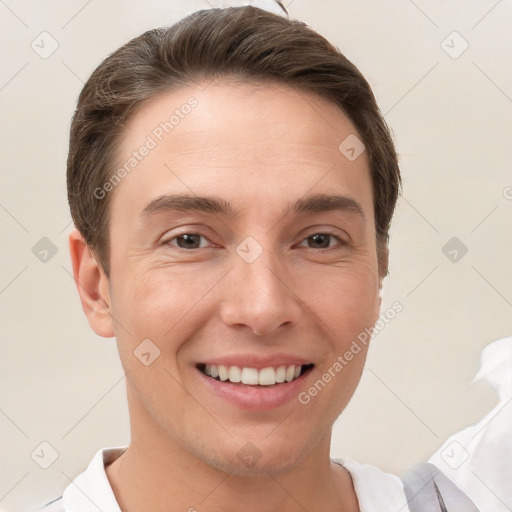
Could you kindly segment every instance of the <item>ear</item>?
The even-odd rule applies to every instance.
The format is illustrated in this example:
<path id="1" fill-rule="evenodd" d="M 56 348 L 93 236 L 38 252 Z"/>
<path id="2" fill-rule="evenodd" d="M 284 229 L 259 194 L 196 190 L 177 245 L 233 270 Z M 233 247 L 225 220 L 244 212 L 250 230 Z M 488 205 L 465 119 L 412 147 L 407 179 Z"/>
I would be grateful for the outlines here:
<path id="1" fill-rule="evenodd" d="M 384 278 L 388 275 L 389 255 L 389 250 L 387 245 L 383 245 L 378 252 L 379 281 L 378 298 L 378 306 L 379 312 L 382 305 L 383 289 L 383 284 Z"/>
<path id="2" fill-rule="evenodd" d="M 380 311 L 382 305 L 383 289 L 383 278 L 380 278 L 379 281 L 378 300 L 378 307 Z"/>
<path id="3" fill-rule="evenodd" d="M 69 246 L 72 263 L 74 278 L 76 283 L 82 306 L 90 326 L 95 333 L 103 337 L 115 337 L 111 313 L 111 306 L 109 288 L 109 282 L 101 267 L 96 261 L 85 240 L 78 230 L 74 229 L 69 236 Z"/>
<path id="4" fill-rule="evenodd" d="M 381 247 L 378 247 L 377 253 L 378 263 L 378 268 L 380 280 L 380 288 L 382 288 L 382 282 L 385 277 L 389 274 L 389 250 L 388 246 L 383 243 Z"/>

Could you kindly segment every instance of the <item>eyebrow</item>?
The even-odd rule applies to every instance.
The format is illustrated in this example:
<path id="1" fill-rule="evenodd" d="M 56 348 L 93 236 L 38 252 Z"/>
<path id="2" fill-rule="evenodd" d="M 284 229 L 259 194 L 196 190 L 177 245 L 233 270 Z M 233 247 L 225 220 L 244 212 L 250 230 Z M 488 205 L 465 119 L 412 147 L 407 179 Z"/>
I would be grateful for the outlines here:
<path id="1" fill-rule="evenodd" d="M 231 218 L 240 216 L 245 210 L 217 197 L 211 197 L 184 195 L 162 195 L 149 203 L 141 212 L 141 216 L 149 216 L 156 213 L 167 211 L 195 211 L 220 214 Z M 351 197 L 342 195 L 315 194 L 298 200 L 293 203 L 288 203 L 283 216 L 289 215 L 290 213 L 299 214 L 338 210 L 343 212 L 354 213 L 366 220 L 363 209 L 359 203 Z"/>
<path id="2" fill-rule="evenodd" d="M 364 220 L 366 220 L 362 207 L 356 200 L 348 196 L 340 195 L 317 194 L 297 200 L 295 203 L 289 204 L 285 214 L 289 214 L 291 212 L 296 214 L 309 213 L 338 210 L 344 212 L 354 213 L 361 217 Z"/>
<path id="3" fill-rule="evenodd" d="M 208 213 L 216 213 L 231 217 L 235 217 L 240 215 L 242 210 L 233 206 L 232 204 L 220 198 L 214 197 L 205 197 L 186 195 L 162 195 L 149 203 L 140 214 L 143 216 L 148 216 L 152 214 L 170 210 L 183 211 L 200 211 Z"/>

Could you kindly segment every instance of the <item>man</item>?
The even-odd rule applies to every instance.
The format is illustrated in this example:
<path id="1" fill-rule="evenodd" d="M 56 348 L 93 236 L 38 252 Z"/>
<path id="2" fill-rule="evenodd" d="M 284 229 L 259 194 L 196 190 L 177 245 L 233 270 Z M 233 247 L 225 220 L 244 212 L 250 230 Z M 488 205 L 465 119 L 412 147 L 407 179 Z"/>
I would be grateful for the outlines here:
<path id="1" fill-rule="evenodd" d="M 394 144 L 366 80 L 338 50 L 304 24 L 251 7 L 198 11 L 170 28 L 149 31 L 113 53 L 92 74 L 81 93 L 72 125 L 68 163 L 68 196 L 76 229 L 70 234 L 70 250 L 78 292 L 91 328 L 102 337 L 115 336 L 126 377 L 131 429 L 130 447 L 100 450 L 89 467 L 47 510 L 185 511 L 200 510 L 332 511 L 409 510 L 404 484 L 396 477 L 349 460 L 329 460 L 332 425 L 353 396 L 363 370 L 371 330 L 380 315 L 380 290 L 388 267 L 387 234 L 401 183 Z"/>

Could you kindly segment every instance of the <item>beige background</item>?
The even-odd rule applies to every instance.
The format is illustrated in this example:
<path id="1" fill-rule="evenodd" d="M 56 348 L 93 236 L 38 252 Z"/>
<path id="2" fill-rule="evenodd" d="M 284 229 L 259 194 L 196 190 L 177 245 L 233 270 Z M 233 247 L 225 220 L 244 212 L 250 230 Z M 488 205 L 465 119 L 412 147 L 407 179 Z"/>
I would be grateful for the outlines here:
<path id="1" fill-rule="evenodd" d="M 512 211 L 511 136 L 512 132 L 511 1 L 379 0 L 287 0 L 290 15 L 305 21 L 336 44 L 365 73 L 395 134 L 404 178 L 404 191 L 392 229 L 391 274 L 385 285 L 383 311 L 397 300 L 405 308 L 373 341 L 367 368 L 352 403 L 335 424 L 332 456 L 347 456 L 397 473 L 436 450 L 450 434 L 482 417 L 498 401 L 490 387 L 483 383 L 470 384 L 478 367 L 480 350 L 493 339 L 511 335 L 512 302 Z M 73 0 L 1 0 L 0 5 L 0 38 L 3 62 L 0 70 L 1 156 L 0 221 L 2 226 L 0 285 L 1 330 L 0 453 L 0 507 L 16 510 L 32 509 L 61 494 L 68 481 L 82 471 L 99 448 L 128 443 L 129 436 L 123 374 L 113 341 L 97 337 L 88 327 L 75 290 L 67 248 L 70 223 L 65 190 L 65 167 L 70 117 L 83 82 L 107 54 L 146 29 L 171 24 L 185 13 L 209 6 L 204 0 L 182 1 Z M 58 459 L 46 470 L 35 463 L 30 454 L 45 440 L 58 452 Z M 46 30 L 58 44 L 57 50 L 44 60 L 30 46 Z M 454 264 L 440 250 L 455 235 L 469 249 L 466 255 Z M 44 264 L 33 254 L 32 247 L 43 237 L 49 238 L 59 251 Z M 470 47 L 457 58 L 451 58 L 463 48 L 466 40 Z"/>

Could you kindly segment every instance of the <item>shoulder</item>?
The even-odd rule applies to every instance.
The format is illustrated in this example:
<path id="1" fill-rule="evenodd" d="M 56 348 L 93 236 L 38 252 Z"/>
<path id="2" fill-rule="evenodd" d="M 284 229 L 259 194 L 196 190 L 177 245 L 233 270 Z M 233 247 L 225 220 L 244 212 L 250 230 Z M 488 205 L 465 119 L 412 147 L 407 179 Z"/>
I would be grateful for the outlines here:
<path id="1" fill-rule="evenodd" d="M 98 510 L 105 512 L 121 512 L 105 470 L 105 466 L 111 463 L 117 458 L 126 450 L 126 446 L 114 447 L 104 448 L 96 452 L 85 471 L 77 475 L 73 480 L 65 489 L 62 496 L 53 500 L 37 510 L 32 512 L 98 512 Z"/>
<path id="2" fill-rule="evenodd" d="M 439 509 L 442 511 L 449 510 L 458 510 L 466 512 L 478 512 L 478 508 L 469 496 L 465 493 L 439 469 L 430 463 L 422 462 L 407 471 L 403 476 L 403 481 L 405 485 L 405 490 L 411 512 L 426 512 Z"/>
<path id="3" fill-rule="evenodd" d="M 343 466 L 350 473 L 353 483 L 355 492 L 358 499 L 361 512 L 395 512 L 399 510 L 402 512 L 409 512 L 406 496 L 403 483 L 398 476 L 385 472 L 374 466 L 363 464 L 351 459 L 344 459 L 332 459 L 332 461 Z"/>

